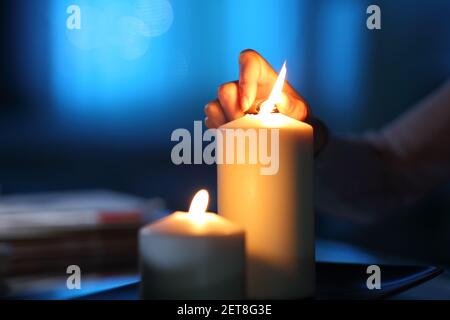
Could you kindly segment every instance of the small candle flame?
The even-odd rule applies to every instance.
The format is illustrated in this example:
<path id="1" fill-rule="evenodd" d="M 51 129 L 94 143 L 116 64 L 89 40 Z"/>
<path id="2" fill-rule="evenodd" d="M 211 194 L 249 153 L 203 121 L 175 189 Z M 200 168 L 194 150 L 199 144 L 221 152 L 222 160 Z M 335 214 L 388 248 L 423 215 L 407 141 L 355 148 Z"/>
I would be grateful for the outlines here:
<path id="1" fill-rule="evenodd" d="M 286 61 L 285 61 L 282 67 L 274 85 L 268 99 L 261 104 L 259 113 L 262 114 L 269 114 L 273 112 L 275 110 L 276 104 L 280 102 L 282 91 L 284 85 L 286 74 Z"/>
<path id="2" fill-rule="evenodd" d="M 197 192 L 194 197 L 192 201 L 189 209 L 189 213 L 197 215 L 200 215 L 206 212 L 208 206 L 209 198 L 209 194 L 207 190 L 203 189 Z"/>

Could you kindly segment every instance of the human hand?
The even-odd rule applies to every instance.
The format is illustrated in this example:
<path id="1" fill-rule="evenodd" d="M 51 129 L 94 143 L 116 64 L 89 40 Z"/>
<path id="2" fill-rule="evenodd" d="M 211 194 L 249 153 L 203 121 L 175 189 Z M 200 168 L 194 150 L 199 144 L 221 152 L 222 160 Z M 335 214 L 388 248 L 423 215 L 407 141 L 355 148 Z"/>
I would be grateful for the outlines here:
<path id="1" fill-rule="evenodd" d="M 217 98 L 206 105 L 205 110 L 206 117 L 204 122 L 208 128 L 217 128 L 227 122 L 234 120 L 243 116 L 254 106 L 255 101 L 262 100 L 266 100 L 269 96 L 278 75 L 268 62 L 258 53 L 253 50 L 245 50 L 240 53 L 239 60 L 239 80 L 222 84 L 218 89 Z M 309 123 L 314 127 L 315 149 L 316 153 L 322 149 L 326 142 L 327 138 L 327 130 L 324 124 L 312 116 L 310 109 L 307 103 L 297 91 L 286 81 L 283 88 L 282 97 L 277 105 L 278 111 L 292 118 Z"/>

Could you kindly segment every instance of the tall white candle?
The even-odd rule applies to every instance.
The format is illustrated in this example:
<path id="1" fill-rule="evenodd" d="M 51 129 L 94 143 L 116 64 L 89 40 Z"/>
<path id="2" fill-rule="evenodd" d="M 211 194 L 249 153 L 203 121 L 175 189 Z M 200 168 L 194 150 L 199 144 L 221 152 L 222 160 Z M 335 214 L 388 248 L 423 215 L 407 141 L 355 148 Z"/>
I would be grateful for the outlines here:
<path id="1" fill-rule="evenodd" d="M 272 108 L 266 104 L 264 107 L 270 109 L 255 115 L 248 115 L 219 127 L 222 140 L 218 145 L 218 155 L 222 160 L 218 164 L 218 213 L 244 228 L 246 235 L 247 267 L 247 290 L 250 298 L 300 298 L 313 296 L 315 288 L 315 266 L 314 219 L 312 199 L 313 159 L 313 134 L 311 126 L 278 113 L 271 113 Z M 253 146 L 260 155 L 262 145 L 267 144 L 272 154 L 272 161 L 278 160 L 278 172 L 270 174 L 263 174 L 266 164 L 252 162 L 250 143 L 247 139 L 244 149 L 238 150 L 238 140 L 249 130 L 277 130 L 278 135 L 271 136 L 279 141 L 261 143 L 261 135 L 252 135 L 258 140 Z M 235 145 L 231 148 L 236 157 L 238 152 L 245 152 L 245 163 L 227 163 L 227 155 L 230 151 L 230 139 Z M 273 104 L 276 99 L 273 94 L 276 89 L 281 93 L 284 77 L 279 87 L 274 89 L 268 102 Z M 232 135 L 227 133 L 242 129 L 240 134 Z M 278 152 L 278 158 L 273 154 Z"/>
<path id="2" fill-rule="evenodd" d="M 152 224 L 147 225 L 140 230 L 139 239 L 140 264 L 141 272 L 141 294 L 144 299 L 220 299 L 243 298 L 245 293 L 245 268 L 244 233 L 242 229 L 214 213 L 206 212 L 208 200 L 208 193 L 204 189 L 197 193 L 192 202 L 189 212 L 176 212 Z"/>

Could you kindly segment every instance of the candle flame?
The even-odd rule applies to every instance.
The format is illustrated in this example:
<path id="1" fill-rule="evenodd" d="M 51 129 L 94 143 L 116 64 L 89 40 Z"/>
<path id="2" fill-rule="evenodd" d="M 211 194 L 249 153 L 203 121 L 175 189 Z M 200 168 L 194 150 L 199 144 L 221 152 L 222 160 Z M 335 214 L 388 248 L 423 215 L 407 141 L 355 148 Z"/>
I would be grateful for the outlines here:
<path id="1" fill-rule="evenodd" d="M 207 209 L 209 200 L 209 194 L 207 190 L 203 189 L 197 192 L 194 197 L 192 201 L 189 209 L 189 213 L 194 214 L 196 215 L 205 213 Z"/>
<path id="2" fill-rule="evenodd" d="M 275 109 L 276 108 L 276 104 L 280 102 L 282 91 L 284 85 L 286 74 L 286 61 L 285 61 L 276 80 L 268 99 L 262 103 L 260 109 L 259 113 L 262 114 L 268 114 L 272 113 Z"/>

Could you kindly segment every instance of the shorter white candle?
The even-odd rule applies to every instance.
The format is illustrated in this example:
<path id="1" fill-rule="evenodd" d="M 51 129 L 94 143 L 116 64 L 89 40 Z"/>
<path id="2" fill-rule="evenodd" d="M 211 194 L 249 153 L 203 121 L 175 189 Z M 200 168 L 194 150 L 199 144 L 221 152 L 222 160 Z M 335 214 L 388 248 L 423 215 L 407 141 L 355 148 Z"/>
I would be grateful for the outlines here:
<path id="1" fill-rule="evenodd" d="M 141 294 L 143 299 L 234 299 L 245 298 L 245 243 L 244 231 L 222 217 L 206 211 L 209 198 L 207 190 L 202 190 L 197 193 L 192 201 L 189 212 L 175 212 L 167 217 L 143 227 L 140 231 L 139 238 L 140 265 L 141 271 Z"/>

